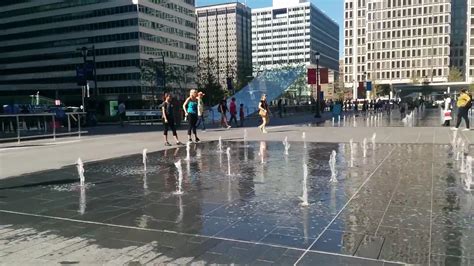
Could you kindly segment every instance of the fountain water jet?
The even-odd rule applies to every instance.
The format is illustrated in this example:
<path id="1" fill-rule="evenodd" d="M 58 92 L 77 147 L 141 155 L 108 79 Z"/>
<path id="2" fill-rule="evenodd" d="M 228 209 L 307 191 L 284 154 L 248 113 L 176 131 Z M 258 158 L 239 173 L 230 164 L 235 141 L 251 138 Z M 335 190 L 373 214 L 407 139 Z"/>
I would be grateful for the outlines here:
<path id="1" fill-rule="evenodd" d="M 191 142 L 187 142 L 186 145 L 186 156 L 185 160 L 188 161 L 190 161 L 190 154 L 191 146 Z"/>
<path id="2" fill-rule="evenodd" d="M 222 139 L 222 138 L 223 137 L 219 136 L 218 144 L 217 149 L 218 147 L 218 152 L 221 153 L 223 152 Z"/>
<path id="3" fill-rule="evenodd" d="M 467 156 L 466 159 L 466 174 L 463 181 L 464 187 L 465 190 L 470 191 L 471 191 L 472 188 L 471 187 L 473 182 L 472 177 L 472 162 L 473 160 L 471 156 Z"/>
<path id="4" fill-rule="evenodd" d="M 85 213 L 86 207 L 86 190 L 84 186 L 81 186 L 80 189 L 80 193 L 79 208 L 78 212 L 82 215 Z"/>
<path id="5" fill-rule="evenodd" d="M 456 142 L 455 150 L 456 154 L 456 156 L 455 160 L 458 161 L 460 158 L 460 151 L 461 143 L 463 142 L 461 138 L 458 138 Z"/>
<path id="6" fill-rule="evenodd" d="M 285 149 L 285 153 L 283 154 L 288 155 L 289 155 L 289 149 L 291 145 L 290 145 L 288 141 L 288 137 L 286 136 L 283 142 L 284 147 Z"/>
<path id="7" fill-rule="evenodd" d="M 354 154 L 353 139 L 351 138 L 349 142 L 350 144 L 350 167 L 353 167 L 354 158 Z"/>
<path id="8" fill-rule="evenodd" d="M 466 173 L 465 160 L 465 145 L 466 144 L 462 143 L 461 148 L 461 163 L 459 172 L 462 173 Z"/>
<path id="9" fill-rule="evenodd" d="M 304 131 L 302 134 L 303 143 L 305 150 L 307 148 L 306 141 L 306 135 Z"/>
<path id="10" fill-rule="evenodd" d="M 366 157 L 367 149 L 367 138 L 364 138 L 363 141 L 362 145 L 363 149 L 363 155 L 364 159 Z"/>
<path id="11" fill-rule="evenodd" d="M 247 143 L 248 133 L 247 134 L 247 129 L 244 129 L 244 133 L 243 137 L 244 143 L 245 145 Z"/>
<path id="12" fill-rule="evenodd" d="M 147 170 L 147 149 L 143 149 L 142 156 L 142 161 L 144 168 L 145 173 Z"/>
<path id="13" fill-rule="evenodd" d="M 85 178 L 84 173 L 85 172 L 81 158 L 78 158 L 77 162 L 75 163 L 78 165 L 76 165 L 78 173 L 80 180 L 80 186 L 83 187 L 85 182 Z"/>
<path id="14" fill-rule="evenodd" d="M 231 165 L 230 161 L 231 163 L 230 151 L 230 147 L 227 147 L 226 154 L 227 154 L 228 168 L 228 176 L 231 176 Z"/>
<path id="15" fill-rule="evenodd" d="M 182 167 L 181 160 L 178 160 L 178 161 L 174 163 L 176 168 L 177 168 L 178 174 L 178 176 L 177 191 L 174 193 L 178 195 L 183 194 L 182 186 L 183 176 L 183 172 Z"/>
<path id="16" fill-rule="evenodd" d="M 372 144 L 372 149 L 375 150 L 375 145 L 376 133 L 373 133 L 371 140 Z"/>
<path id="17" fill-rule="evenodd" d="M 305 162 L 303 165 L 303 195 L 299 198 L 302 200 L 301 205 L 302 206 L 309 206 L 308 199 L 307 179 L 308 175 L 308 170 L 307 165 Z"/>
<path id="18" fill-rule="evenodd" d="M 337 174 L 336 167 L 336 156 L 337 154 L 335 150 L 332 150 L 329 161 L 329 164 L 331 172 L 331 177 L 330 182 L 334 182 L 334 183 L 338 182 L 336 178 Z"/>

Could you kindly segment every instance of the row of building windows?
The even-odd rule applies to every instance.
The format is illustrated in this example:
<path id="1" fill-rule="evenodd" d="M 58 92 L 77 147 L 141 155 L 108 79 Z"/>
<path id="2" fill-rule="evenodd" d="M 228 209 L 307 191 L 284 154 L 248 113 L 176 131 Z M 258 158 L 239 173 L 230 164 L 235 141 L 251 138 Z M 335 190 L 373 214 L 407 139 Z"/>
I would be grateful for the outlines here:
<path id="1" fill-rule="evenodd" d="M 34 13 L 45 12 L 61 9 L 64 9 L 73 7 L 89 5 L 108 2 L 111 0 L 82 0 L 80 1 L 64 1 L 56 3 L 36 6 L 17 9 L 12 10 L 8 11 L 0 12 L 0 17 L 5 18 L 18 16 L 25 15 L 30 15 Z"/>
<path id="2" fill-rule="evenodd" d="M 184 14 L 193 18 L 195 17 L 195 15 L 194 10 L 190 9 L 187 8 L 177 4 L 176 5 L 176 1 L 171 2 L 168 0 L 146 0 L 157 5 L 165 7 L 171 10 L 179 13 Z"/>
<path id="3" fill-rule="evenodd" d="M 442 69 L 436 68 L 438 69 L 431 69 L 415 70 L 409 71 L 411 70 L 403 71 L 375 71 L 375 73 L 367 73 L 367 79 L 374 79 L 378 80 L 383 79 L 403 79 L 418 78 L 422 78 L 429 79 L 430 72 L 435 77 L 444 77 L 448 74 L 446 69 Z M 345 75 L 344 79 L 346 83 L 352 82 L 352 75 Z M 363 78 L 362 76 L 358 76 L 358 80 L 362 80 Z"/>
<path id="4" fill-rule="evenodd" d="M 71 83 L 76 83 L 76 76 L 72 77 L 66 77 L 44 78 L 27 79 L 15 80 L 0 80 L 0 85 L 5 85 L 28 84 L 48 84 Z M 124 73 L 122 74 L 117 74 L 97 75 L 97 81 L 100 82 L 108 81 L 131 80 L 140 80 L 140 73 Z"/>
<path id="5" fill-rule="evenodd" d="M 32 25 L 38 26 L 39 25 L 53 23 L 64 22 L 74 20 L 78 20 L 96 17 L 109 16 L 119 14 L 128 13 L 132 12 L 137 11 L 136 5 L 128 5 L 124 6 L 120 6 L 116 7 L 85 11 L 59 15 L 38 18 L 12 22 L 0 24 L 0 30 L 11 29 L 21 27 L 29 27 Z"/>
<path id="6" fill-rule="evenodd" d="M 190 39 L 191 40 L 195 40 L 196 38 L 196 34 L 173 27 L 168 26 L 163 24 L 151 21 L 144 19 L 139 19 L 139 24 L 140 26 L 159 31 L 167 33 Z"/>
<path id="7" fill-rule="evenodd" d="M 159 10 L 145 6 L 139 5 L 139 12 L 144 14 L 158 18 L 187 27 L 192 29 L 196 29 L 196 22 L 194 21 L 194 17 L 195 17 L 194 13 L 191 14 L 189 19 L 183 19 L 183 18 L 163 11 L 163 9 Z"/>
<path id="8" fill-rule="evenodd" d="M 159 36 L 146 33 L 140 32 L 140 39 L 141 39 L 157 43 L 164 44 L 169 46 L 176 47 L 192 51 L 196 51 L 197 50 L 197 46 L 195 44 L 187 43 Z"/>
<path id="9" fill-rule="evenodd" d="M 35 67 L 30 67 L 10 69 L 3 69 L 2 72 L 3 75 L 13 75 L 33 73 L 59 72 L 64 71 L 74 71 L 79 64 L 65 64 L 63 65 L 51 65 Z M 138 60 L 126 60 L 110 61 L 96 62 L 96 68 L 99 69 L 111 68 L 130 67 L 134 66 L 138 68 L 140 61 Z"/>
<path id="10" fill-rule="evenodd" d="M 386 31 L 370 32 L 366 35 L 371 39 L 376 39 L 374 40 L 389 38 L 402 38 L 416 36 L 436 35 L 445 34 L 449 34 L 450 30 L 449 26 L 445 26 L 444 31 L 442 27 L 429 27 L 419 28 L 415 29 Z M 353 37 L 352 30 L 345 30 L 345 38 Z"/>
<path id="11" fill-rule="evenodd" d="M 446 57 L 444 60 L 441 58 L 436 58 L 432 59 L 426 59 L 410 60 L 383 62 L 378 62 L 374 63 L 368 62 L 367 65 L 368 70 L 371 70 L 373 66 L 376 69 L 394 69 L 402 67 L 403 68 L 408 67 L 406 68 L 414 67 L 412 68 L 428 67 L 437 66 L 441 66 L 446 65 L 443 63 L 448 63 Z"/>
<path id="12" fill-rule="evenodd" d="M 43 54 L 39 54 L 23 56 L 15 57 L 0 57 L 0 64 L 7 64 L 27 62 L 35 61 L 50 60 L 59 59 L 76 58 L 81 56 L 80 52 L 74 51 L 69 52 L 51 53 Z M 101 56 L 122 54 L 135 53 L 139 52 L 139 46 L 126 46 L 122 47 L 117 47 L 97 49 L 95 50 L 96 56 Z"/>
<path id="13" fill-rule="evenodd" d="M 439 45 L 441 46 L 448 45 L 449 37 L 435 37 L 433 38 L 422 38 L 403 40 L 390 41 L 386 41 L 368 42 L 367 45 L 367 49 L 371 50 L 390 49 L 395 49 L 400 48 L 402 49 L 412 47 L 414 48 L 435 45 Z"/>
<path id="14" fill-rule="evenodd" d="M 55 41 L 51 41 L 35 43 L 9 46 L 0 47 L 0 53 L 7 52 L 21 51 L 38 49 L 69 46 L 73 46 L 88 45 L 97 43 L 112 42 L 131 40 L 138 39 L 138 32 L 130 32 L 128 33 L 115 34 L 107 35 L 90 37 L 82 38 L 78 38 Z"/>
<path id="15" fill-rule="evenodd" d="M 259 12 L 252 12 L 253 17 L 254 16 L 271 15 L 272 13 L 272 11 L 261 11 Z M 309 6 L 304 6 L 306 7 L 300 7 L 290 8 L 286 9 L 289 11 L 287 12 L 296 11 L 302 10 L 309 9 Z"/>
<path id="16" fill-rule="evenodd" d="M 107 29 L 118 28 L 123 27 L 136 26 L 138 22 L 136 18 L 122 20 L 112 21 L 71 26 L 58 28 L 54 28 L 43 30 L 38 30 L 4 35 L 0 37 L 2 41 L 13 40 L 17 40 L 27 38 L 32 38 L 45 36 L 49 36 L 59 34 L 68 34 L 81 32 L 86 31 L 102 30 Z"/>

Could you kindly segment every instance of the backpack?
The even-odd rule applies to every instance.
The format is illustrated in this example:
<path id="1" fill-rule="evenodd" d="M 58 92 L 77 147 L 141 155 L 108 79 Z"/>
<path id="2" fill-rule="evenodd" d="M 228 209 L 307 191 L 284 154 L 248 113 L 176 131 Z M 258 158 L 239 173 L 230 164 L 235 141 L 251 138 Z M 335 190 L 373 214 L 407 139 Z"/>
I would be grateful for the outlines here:
<path id="1" fill-rule="evenodd" d="M 467 109 L 471 109 L 472 105 L 472 97 L 473 96 L 469 95 L 470 100 L 466 103 L 465 108 Z"/>

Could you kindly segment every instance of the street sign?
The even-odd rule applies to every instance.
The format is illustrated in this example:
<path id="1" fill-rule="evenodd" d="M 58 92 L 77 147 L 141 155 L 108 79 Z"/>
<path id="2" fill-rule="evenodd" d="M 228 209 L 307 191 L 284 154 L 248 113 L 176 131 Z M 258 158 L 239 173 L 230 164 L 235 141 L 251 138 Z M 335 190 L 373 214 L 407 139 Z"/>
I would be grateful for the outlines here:
<path id="1" fill-rule="evenodd" d="M 89 80 L 94 80 L 94 65 L 93 61 L 87 61 L 85 65 L 85 71 L 86 79 Z"/>
<path id="2" fill-rule="evenodd" d="M 371 81 L 367 81 L 366 84 L 366 90 L 368 91 L 372 91 L 372 82 Z"/>
<path id="3" fill-rule="evenodd" d="M 76 68 L 76 77 L 77 85 L 81 86 L 85 86 L 87 83 L 86 75 L 85 71 L 82 67 L 78 66 Z"/>

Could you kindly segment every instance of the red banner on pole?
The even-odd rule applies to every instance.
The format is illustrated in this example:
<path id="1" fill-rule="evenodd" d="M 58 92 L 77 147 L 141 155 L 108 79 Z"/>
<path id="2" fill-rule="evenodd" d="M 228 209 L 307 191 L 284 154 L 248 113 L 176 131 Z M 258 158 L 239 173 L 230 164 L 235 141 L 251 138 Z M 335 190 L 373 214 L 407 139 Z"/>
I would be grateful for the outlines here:
<path id="1" fill-rule="evenodd" d="M 316 84 L 316 78 L 317 80 L 316 73 L 316 69 L 312 69 L 311 68 L 307 69 L 307 74 L 308 84 Z"/>
<path id="2" fill-rule="evenodd" d="M 320 68 L 320 84 L 328 84 L 329 82 L 329 73 L 327 68 Z"/>
<path id="3" fill-rule="evenodd" d="M 358 99 L 364 99 L 366 98 L 366 94 L 364 84 L 364 82 L 359 82 L 358 85 L 358 94 L 357 92 Z"/>

